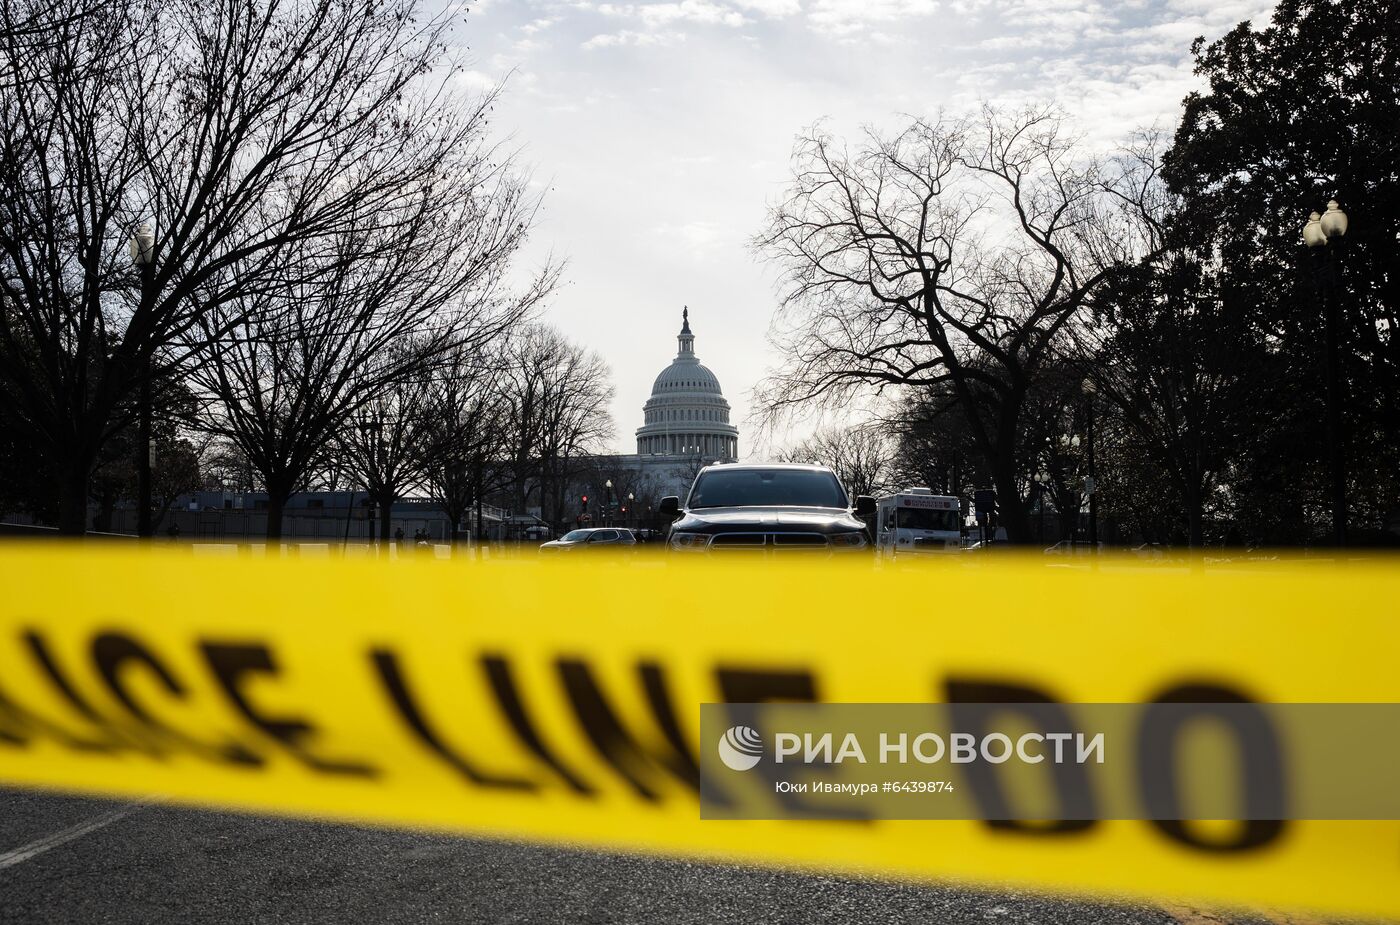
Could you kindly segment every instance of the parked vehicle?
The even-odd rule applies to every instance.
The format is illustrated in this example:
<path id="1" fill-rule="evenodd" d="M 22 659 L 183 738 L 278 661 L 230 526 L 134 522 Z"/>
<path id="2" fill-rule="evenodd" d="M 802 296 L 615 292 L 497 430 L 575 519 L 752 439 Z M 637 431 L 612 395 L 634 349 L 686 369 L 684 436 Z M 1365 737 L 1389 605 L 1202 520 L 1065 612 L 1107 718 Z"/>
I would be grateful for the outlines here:
<path id="1" fill-rule="evenodd" d="M 635 547 L 637 541 L 630 529 L 611 527 L 577 529 L 569 532 L 557 540 L 546 542 L 540 545 L 541 552 L 556 552 L 580 549 L 618 549 Z"/>
<path id="2" fill-rule="evenodd" d="M 877 513 L 874 537 L 877 550 L 882 556 L 952 552 L 961 551 L 963 541 L 963 517 L 961 500 L 956 497 L 935 495 L 929 488 L 912 488 L 876 499 Z"/>
<path id="3" fill-rule="evenodd" d="M 788 464 L 725 464 L 708 466 L 697 474 L 683 506 L 677 496 L 662 498 L 658 509 L 661 517 L 672 521 L 668 534 L 668 547 L 680 551 L 741 550 L 776 552 L 803 550 L 811 552 L 864 549 L 869 547 L 867 528 L 861 518 L 875 515 L 875 500 L 868 496 L 857 497 L 854 507 L 835 472 L 824 466 Z"/>
<path id="4" fill-rule="evenodd" d="M 1101 552 L 1106 545 L 1101 542 L 1097 544 L 1097 551 L 1094 544 L 1085 540 L 1063 540 L 1046 549 L 1045 554 L 1062 555 L 1088 555 L 1096 551 Z"/>

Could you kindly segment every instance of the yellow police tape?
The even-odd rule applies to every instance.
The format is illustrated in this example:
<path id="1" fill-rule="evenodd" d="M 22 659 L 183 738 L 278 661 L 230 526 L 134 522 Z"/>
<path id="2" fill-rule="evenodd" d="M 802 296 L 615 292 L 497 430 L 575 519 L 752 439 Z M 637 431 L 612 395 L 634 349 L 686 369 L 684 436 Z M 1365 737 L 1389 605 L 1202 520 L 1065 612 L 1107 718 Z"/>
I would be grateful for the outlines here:
<path id="1" fill-rule="evenodd" d="M 1400 571 L 1395 562 L 1146 568 L 1121 563 L 1055 569 L 1038 560 L 1006 560 L 973 567 L 960 558 L 897 568 L 858 558 L 830 561 L 557 558 L 491 562 L 198 558 L 176 551 L 0 546 L 0 783 L 442 829 L 642 852 L 764 862 L 898 877 L 1400 917 L 1400 822 L 1286 822 L 1242 839 L 1232 826 L 1121 821 L 1071 826 L 1009 826 L 977 822 L 701 821 L 695 784 L 700 703 L 791 699 L 848 702 L 941 702 L 952 684 L 987 684 L 1073 702 L 1140 702 L 1178 687 L 1203 685 L 1266 702 L 1391 702 L 1400 700 Z"/>

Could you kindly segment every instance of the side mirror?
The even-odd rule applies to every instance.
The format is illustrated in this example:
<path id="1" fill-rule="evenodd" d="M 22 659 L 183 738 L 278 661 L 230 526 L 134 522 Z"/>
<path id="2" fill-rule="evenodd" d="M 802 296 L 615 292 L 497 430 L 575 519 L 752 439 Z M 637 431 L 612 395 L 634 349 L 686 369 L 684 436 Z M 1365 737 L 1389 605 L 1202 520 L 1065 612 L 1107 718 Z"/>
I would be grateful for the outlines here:
<path id="1" fill-rule="evenodd" d="M 674 521 L 679 517 L 680 511 L 679 496 L 666 496 L 661 499 L 658 505 L 657 510 L 658 516 L 664 521 L 669 523 Z"/>
<path id="2" fill-rule="evenodd" d="M 865 495 L 861 495 L 856 498 L 855 511 L 857 516 L 867 519 L 873 517 L 877 511 L 877 507 L 876 500 L 871 496 Z"/>

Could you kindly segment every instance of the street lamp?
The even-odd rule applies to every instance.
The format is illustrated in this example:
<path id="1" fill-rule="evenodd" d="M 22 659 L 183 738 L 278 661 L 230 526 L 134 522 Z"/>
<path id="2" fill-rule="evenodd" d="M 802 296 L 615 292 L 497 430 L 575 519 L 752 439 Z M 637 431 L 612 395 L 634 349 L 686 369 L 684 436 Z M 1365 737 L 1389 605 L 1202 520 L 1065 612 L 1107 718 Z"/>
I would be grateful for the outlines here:
<path id="1" fill-rule="evenodd" d="M 142 369 L 138 396 L 137 533 L 139 537 L 150 537 L 153 531 L 152 516 L 152 458 L 154 450 L 152 436 L 151 358 L 148 351 Z M 131 260 L 140 275 L 140 299 L 138 311 L 150 312 L 150 302 L 154 295 L 155 239 L 150 224 L 142 223 L 136 230 L 129 243 Z"/>
<path id="2" fill-rule="evenodd" d="M 606 496 L 605 497 L 606 525 L 612 526 L 612 513 L 613 499 L 612 497 L 613 483 L 609 478 L 605 483 Z"/>
<path id="3" fill-rule="evenodd" d="M 1044 547 L 1045 519 L 1045 497 L 1052 477 L 1050 473 L 1042 468 L 1034 474 L 1034 480 L 1038 485 L 1039 525 L 1039 543 Z"/>
<path id="4" fill-rule="evenodd" d="M 1096 383 L 1091 378 L 1085 378 L 1080 386 L 1086 398 L 1087 475 L 1084 481 L 1084 489 L 1089 501 L 1089 539 L 1091 546 L 1091 554 L 1096 554 L 1098 546 L 1097 517 L 1097 492 L 1094 447 L 1094 397 L 1097 391 Z"/>
<path id="5" fill-rule="evenodd" d="M 1060 448 L 1065 454 L 1072 457 L 1076 455 L 1081 445 L 1081 437 L 1077 434 L 1061 434 L 1059 440 Z M 1078 537 L 1079 522 L 1078 509 L 1076 509 L 1071 526 L 1071 540 L 1077 541 Z M 1066 481 L 1070 481 L 1072 474 L 1071 469 L 1077 469 L 1077 466 L 1066 466 Z M 1063 537 L 1063 524 L 1061 518 L 1061 534 Z"/>
<path id="6" fill-rule="evenodd" d="M 372 524 L 368 529 L 368 538 L 372 545 L 377 533 L 380 542 L 386 544 L 389 537 L 389 521 L 391 514 L 392 498 L 387 506 L 381 504 L 382 498 L 374 498 L 375 493 L 370 486 L 375 482 L 382 488 L 386 483 L 383 433 L 386 422 L 378 419 L 363 420 L 357 424 L 361 437 L 369 443 L 368 465 L 366 469 L 366 488 L 374 506 L 380 508 L 379 527 L 377 531 Z"/>
<path id="7" fill-rule="evenodd" d="M 1345 546 L 1347 529 L 1344 441 L 1342 410 L 1342 385 L 1340 373 L 1340 313 L 1338 303 L 1340 286 L 1339 251 L 1348 227 L 1348 219 L 1335 200 L 1330 200 L 1325 215 L 1312 212 L 1302 231 L 1303 241 L 1312 253 L 1313 287 L 1323 304 L 1325 323 L 1325 366 L 1326 426 L 1331 487 L 1334 539 L 1338 547 Z"/>
<path id="8" fill-rule="evenodd" d="M 634 506 L 635 496 L 633 492 L 629 492 L 627 497 L 628 501 L 627 509 L 629 514 L 628 521 L 630 523 L 635 521 L 635 510 Z"/>

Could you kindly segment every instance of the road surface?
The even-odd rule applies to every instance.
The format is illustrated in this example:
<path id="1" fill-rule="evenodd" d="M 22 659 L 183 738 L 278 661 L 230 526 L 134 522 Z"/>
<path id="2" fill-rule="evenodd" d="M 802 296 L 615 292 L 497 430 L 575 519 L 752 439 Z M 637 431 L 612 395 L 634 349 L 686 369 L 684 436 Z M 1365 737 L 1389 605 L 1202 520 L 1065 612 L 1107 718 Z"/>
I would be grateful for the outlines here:
<path id="1" fill-rule="evenodd" d="M 293 923 L 326 921 L 404 923 L 731 923 L 735 925 L 861 923 L 1095 925 L 1195 925 L 1228 921 L 1180 910 L 1069 902 L 1030 895 L 906 885 L 733 866 L 650 859 L 429 834 L 181 809 L 155 803 L 121 803 L 0 790 L 0 923 Z"/>

